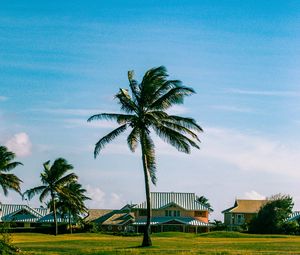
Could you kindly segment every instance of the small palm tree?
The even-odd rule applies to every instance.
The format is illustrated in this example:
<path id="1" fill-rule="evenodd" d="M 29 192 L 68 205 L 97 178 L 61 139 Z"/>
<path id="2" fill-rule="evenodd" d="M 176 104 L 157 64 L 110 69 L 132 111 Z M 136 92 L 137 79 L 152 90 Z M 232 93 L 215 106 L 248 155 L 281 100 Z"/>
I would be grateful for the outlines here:
<path id="1" fill-rule="evenodd" d="M 77 180 L 78 177 L 73 173 L 65 174 L 69 171 L 73 169 L 73 166 L 66 161 L 66 160 L 62 158 L 57 158 L 54 162 L 51 167 L 49 160 L 43 164 L 44 169 L 41 175 L 41 179 L 42 185 L 33 188 L 26 191 L 23 195 L 28 197 L 30 200 L 35 194 L 40 194 L 39 199 L 42 202 L 49 194 L 51 198 L 51 202 L 53 206 L 53 212 L 55 227 L 55 235 L 59 234 L 58 233 L 57 217 L 56 202 L 58 195 L 64 193 L 64 187 L 70 183 Z"/>
<path id="2" fill-rule="evenodd" d="M 68 215 L 69 224 L 70 232 L 72 233 L 71 219 L 78 221 L 79 220 L 81 215 L 88 212 L 88 208 L 84 205 L 86 200 L 90 200 L 91 199 L 84 194 L 87 192 L 86 189 L 82 188 L 81 184 L 75 181 L 72 182 L 63 187 L 63 192 L 61 192 L 58 196 L 57 204 L 57 208 L 61 213 L 63 215 Z"/>
<path id="3" fill-rule="evenodd" d="M 20 162 L 12 162 L 15 158 L 15 154 L 12 152 L 8 151 L 8 149 L 4 146 L 0 146 L 0 186 L 2 187 L 5 197 L 8 193 L 9 188 L 10 189 L 20 193 L 20 183 L 22 182 L 16 175 L 7 173 L 8 172 L 9 172 L 19 165 L 24 165 Z"/>
<path id="4" fill-rule="evenodd" d="M 188 96 L 194 93 L 194 89 L 183 86 L 180 80 L 167 80 L 168 75 L 165 67 L 160 67 L 151 69 L 146 72 L 140 85 L 133 77 L 133 71 L 128 72 L 129 85 L 131 90 L 131 96 L 127 89 L 120 89 L 118 94 L 115 96 L 125 114 L 107 113 L 96 114 L 90 117 L 87 121 L 100 120 L 115 120 L 120 126 L 100 139 L 95 145 L 94 156 L 96 157 L 104 146 L 122 133 L 128 128 L 132 128 L 127 140 L 128 146 L 133 153 L 140 143 L 141 148 L 143 168 L 145 181 L 146 200 L 147 208 L 147 219 L 142 246 L 151 246 L 150 229 L 151 211 L 150 190 L 149 177 L 154 185 L 156 182 L 156 173 L 155 150 L 154 144 L 150 135 L 153 130 L 162 139 L 184 153 L 190 153 L 190 146 L 200 149 L 196 142 L 200 142 L 196 133 L 203 130 L 194 119 L 171 115 L 166 112 L 172 105 L 178 104 L 182 104 L 185 96 Z"/>

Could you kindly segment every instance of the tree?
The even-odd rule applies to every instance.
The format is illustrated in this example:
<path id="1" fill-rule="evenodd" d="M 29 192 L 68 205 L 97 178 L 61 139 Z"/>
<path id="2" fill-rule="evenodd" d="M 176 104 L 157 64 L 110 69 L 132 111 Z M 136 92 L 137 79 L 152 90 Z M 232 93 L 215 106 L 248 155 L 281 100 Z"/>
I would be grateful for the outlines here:
<path id="1" fill-rule="evenodd" d="M 205 196 L 201 196 L 196 200 L 208 208 L 209 211 L 212 212 L 214 211 L 210 203 L 209 202 L 209 201 Z"/>
<path id="2" fill-rule="evenodd" d="M 86 191 L 86 189 L 82 188 L 82 185 L 76 181 L 72 181 L 74 182 L 69 183 L 63 187 L 63 192 L 59 193 L 58 195 L 57 204 L 57 208 L 59 212 L 63 215 L 68 215 L 68 218 L 70 231 L 72 234 L 72 228 L 71 224 L 72 220 L 78 221 L 79 218 L 80 220 L 80 215 L 81 215 L 88 212 L 88 210 L 84 203 L 86 200 L 90 200 L 90 198 L 85 195 Z"/>
<path id="3" fill-rule="evenodd" d="M 292 213 L 293 203 L 293 198 L 288 195 L 283 195 L 279 194 L 271 197 L 265 205 L 261 207 L 258 213 L 251 221 L 249 225 L 249 232 L 253 233 L 266 234 L 279 234 L 284 232 L 285 224 L 287 217 Z"/>
<path id="4" fill-rule="evenodd" d="M 0 146 L 0 186 L 2 187 L 5 197 L 8 193 L 9 188 L 10 189 L 15 191 L 19 193 L 21 192 L 20 187 L 20 183 L 22 182 L 16 175 L 7 173 L 14 169 L 16 167 L 20 165 L 24 165 L 20 162 L 17 162 L 13 161 L 15 158 L 15 154 L 12 152 L 8 151 L 8 149 L 4 146 Z"/>
<path id="5" fill-rule="evenodd" d="M 129 127 L 131 130 L 127 138 L 128 146 L 133 153 L 139 144 L 141 148 L 142 160 L 145 184 L 147 211 L 147 219 L 142 246 L 152 246 L 150 235 L 151 205 L 150 200 L 150 188 L 149 177 L 154 185 L 156 184 L 156 170 L 155 149 L 151 134 L 153 130 L 162 139 L 184 153 L 190 153 L 190 148 L 193 147 L 199 149 L 198 143 L 199 139 L 196 133 L 203 131 L 194 119 L 172 115 L 170 115 L 166 112 L 171 106 L 183 103 L 185 97 L 195 93 L 193 89 L 182 85 L 181 81 L 177 80 L 168 80 L 168 75 L 165 67 L 160 67 L 151 69 L 146 72 L 141 83 L 139 83 L 133 78 L 134 74 L 132 70 L 128 72 L 129 86 L 131 90 L 131 96 L 127 89 L 120 89 L 115 97 L 118 101 L 124 114 L 110 113 L 102 113 L 91 116 L 87 121 L 100 120 L 112 120 L 117 122 L 120 126 L 101 138 L 95 145 L 94 153 L 95 159 L 104 146 L 109 143 L 122 133 Z"/>
<path id="6" fill-rule="evenodd" d="M 55 228 L 55 235 L 59 234 L 58 233 L 57 216 L 56 204 L 56 200 L 59 195 L 64 193 L 64 187 L 70 183 L 77 180 L 78 177 L 73 173 L 66 174 L 67 172 L 73 169 L 73 166 L 66 161 L 66 160 L 62 158 L 57 158 L 54 162 L 51 167 L 49 160 L 43 164 L 44 169 L 40 176 L 41 178 L 42 185 L 33 188 L 26 191 L 23 196 L 27 196 L 30 200 L 35 194 L 40 194 L 39 199 L 42 202 L 46 197 L 50 195 L 51 200 L 50 200 L 53 206 L 53 213 Z"/>

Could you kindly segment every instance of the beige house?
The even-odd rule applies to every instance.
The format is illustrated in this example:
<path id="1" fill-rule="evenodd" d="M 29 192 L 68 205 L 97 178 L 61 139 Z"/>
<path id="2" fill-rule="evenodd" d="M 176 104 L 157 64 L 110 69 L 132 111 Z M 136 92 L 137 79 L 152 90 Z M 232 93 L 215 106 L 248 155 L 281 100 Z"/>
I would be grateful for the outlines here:
<path id="1" fill-rule="evenodd" d="M 228 230 L 239 230 L 248 223 L 250 222 L 253 217 L 254 216 L 258 213 L 259 209 L 268 201 L 266 200 L 254 200 L 236 199 L 233 207 L 231 207 L 221 212 L 224 214 L 224 223 L 226 226 Z"/>
<path id="2" fill-rule="evenodd" d="M 209 209 L 197 200 L 199 198 L 193 193 L 164 192 L 151 192 L 151 208 L 152 210 L 151 227 L 152 232 L 174 231 L 187 232 L 207 232 L 210 226 L 208 221 L 209 213 Z M 135 226 L 137 232 L 142 232 L 146 223 L 146 202 L 137 205 L 132 208 L 135 217 L 135 221 L 132 225 Z"/>

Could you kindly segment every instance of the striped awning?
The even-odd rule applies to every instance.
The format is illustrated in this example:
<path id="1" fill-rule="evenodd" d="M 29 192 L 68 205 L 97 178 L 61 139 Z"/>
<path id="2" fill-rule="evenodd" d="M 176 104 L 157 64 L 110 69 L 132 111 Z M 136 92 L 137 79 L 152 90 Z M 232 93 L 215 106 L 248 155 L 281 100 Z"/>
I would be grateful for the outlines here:
<path id="1" fill-rule="evenodd" d="M 294 221 L 300 219 L 300 211 L 296 211 L 294 212 L 293 212 L 287 220 L 289 222 Z"/>

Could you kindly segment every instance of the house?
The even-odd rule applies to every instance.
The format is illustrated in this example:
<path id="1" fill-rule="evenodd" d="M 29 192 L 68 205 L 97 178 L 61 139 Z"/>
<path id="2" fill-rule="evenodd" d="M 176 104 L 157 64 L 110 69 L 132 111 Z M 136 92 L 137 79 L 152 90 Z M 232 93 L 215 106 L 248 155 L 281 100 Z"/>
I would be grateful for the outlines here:
<path id="1" fill-rule="evenodd" d="M 152 211 L 151 226 L 151 231 L 154 232 L 175 231 L 186 232 L 208 232 L 210 225 L 208 220 L 209 214 L 209 209 L 204 205 L 197 201 L 198 197 L 193 193 L 164 192 L 151 192 L 151 207 Z M 132 225 L 136 227 L 136 232 L 142 232 L 146 223 L 146 202 L 133 206 L 131 211 L 134 213 L 135 221 Z"/>
<path id="2" fill-rule="evenodd" d="M 236 199 L 233 207 L 231 207 L 221 212 L 224 214 L 224 223 L 226 226 L 228 230 L 240 230 L 246 224 L 250 222 L 253 217 L 254 216 L 258 213 L 259 209 L 268 201 L 266 200 L 254 200 Z"/>
<path id="3" fill-rule="evenodd" d="M 32 208 L 27 205 L 17 204 L 1 204 L 0 202 L 0 222 L 6 222 L 11 226 L 9 227 L 18 228 L 28 228 L 37 226 L 40 219 L 45 216 L 50 212 L 47 208 Z"/>
<path id="4" fill-rule="evenodd" d="M 17 229 L 26 229 L 53 225 L 54 221 L 53 213 L 50 212 L 48 208 L 42 208 L 44 207 L 37 208 L 33 208 L 28 205 L 16 204 L 0 204 L 0 223 L 8 223 L 10 228 Z M 68 218 L 61 215 L 57 212 L 57 222 L 62 224 L 68 223 Z"/>
<path id="5" fill-rule="evenodd" d="M 104 231 L 115 232 L 121 232 L 130 230 L 130 226 L 133 222 L 134 221 L 134 217 L 133 213 L 130 212 L 131 209 L 131 205 L 127 205 L 122 208 L 118 210 L 98 209 L 89 209 L 88 214 L 88 215 L 85 219 L 85 221 L 91 222 L 98 225 L 100 229 Z"/>

